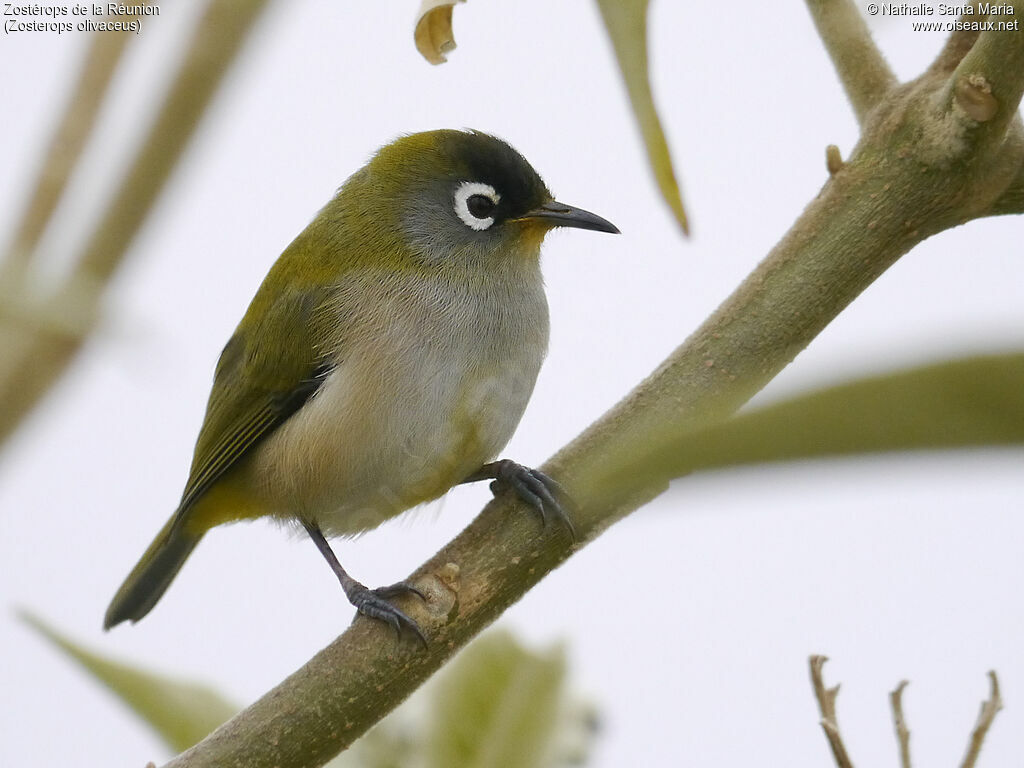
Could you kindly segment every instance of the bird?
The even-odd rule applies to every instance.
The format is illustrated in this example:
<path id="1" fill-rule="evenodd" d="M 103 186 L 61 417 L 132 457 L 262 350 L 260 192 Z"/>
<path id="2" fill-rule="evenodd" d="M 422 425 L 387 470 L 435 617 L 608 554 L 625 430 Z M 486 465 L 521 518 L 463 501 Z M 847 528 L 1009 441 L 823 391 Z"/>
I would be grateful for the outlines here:
<path id="1" fill-rule="evenodd" d="M 457 484 L 490 479 L 493 493 L 513 493 L 538 511 L 544 523 L 557 519 L 573 532 L 560 486 L 544 472 L 498 457 L 519 424 L 547 351 L 550 319 L 539 262 L 544 235 L 558 226 L 618 234 L 614 224 L 588 211 L 557 202 L 530 163 L 506 141 L 480 131 L 443 129 L 404 135 L 379 149 L 363 167 L 353 173 L 272 266 L 220 356 L 184 490 L 175 511 L 117 591 L 105 615 L 104 628 L 141 619 L 155 606 L 206 532 L 224 523 L 269 517 L 304 530 L 327 561 L 357 613 L 388 623 L 397 632 L 410 631 L 426 644 L 421 628 L 393 602 L 399 595 L 424 593 L 405 581 L 372 590 L 347 574 L 326 539 L 363 533 L 413 507 L 437 499 Z"/>

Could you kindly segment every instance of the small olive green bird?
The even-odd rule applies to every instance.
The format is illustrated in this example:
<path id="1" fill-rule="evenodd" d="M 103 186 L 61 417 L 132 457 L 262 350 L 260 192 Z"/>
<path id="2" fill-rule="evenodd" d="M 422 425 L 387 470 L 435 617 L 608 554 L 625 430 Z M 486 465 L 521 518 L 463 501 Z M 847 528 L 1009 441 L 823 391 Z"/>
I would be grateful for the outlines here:
<path id="1" fill-rule="evenodd" d="M 148 614 L 205 533 L 217 524 L 267 516 L 301 524 L 335 572 L 350 602 L 363 614 L 424 637 L 414 622 L 390 601 L 400 594 L 421 592 L 404 583 L 369 590 L 344 571 L 324 537 L 363 533 L 413 506 L 438 498 L 456 484 L 492 478 L 494 491 L 511 490 L 549 519 L 572 526 L 559 501 L 557 485 L 541 472 L 495 457 L 511 438 L 534 387 L 548 341 L 548 312 L 538 260 L 545 233 L 557 226 L 617 233 L 616 227 L 601 217 L 555 201 L 536 171 L 516 150 L 497 138 L 475 131 L 437 130 L 403 137 L 384 147 L 347 182 L 275 262 L 220 357 L 185 489 L 178 507 L 115 595 L 105 615 L 105 629 Z"/>

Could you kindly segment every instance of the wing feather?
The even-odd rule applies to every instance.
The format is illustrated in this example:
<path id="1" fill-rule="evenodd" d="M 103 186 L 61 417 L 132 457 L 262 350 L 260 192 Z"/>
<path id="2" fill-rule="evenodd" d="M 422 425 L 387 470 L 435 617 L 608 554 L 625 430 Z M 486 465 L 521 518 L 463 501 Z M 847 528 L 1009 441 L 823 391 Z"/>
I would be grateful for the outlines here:
<path id="1" fill-rule="evenodd" d="M 267 435 L 277 419 L 273 409 L 266 407 L 253 414 L 245 421 L 238 426 L 228 430 L 217 444 L 210 449 L 208 456 L 198 469 L 197 473 L 190 477 L 182 497 L 180 508 L 188 508 L 242 456 L 262 438 Z"/>
<path id="2" fill-rule="evenodd" d="M 179 520 L 216 482 L 250 451 L 302 407 L 325 380 L 332 367 L 321 353 L 324 305 L 321 291 L 288 290 L 278 301 L 264 301 L 260 290 L 235 334 L 224 348 L 218 363 L 203 425 L 198 438 L 190 472 L 177 512 Z M 277 329 L 289 329 L 287 334 L 280 333 Z"/>

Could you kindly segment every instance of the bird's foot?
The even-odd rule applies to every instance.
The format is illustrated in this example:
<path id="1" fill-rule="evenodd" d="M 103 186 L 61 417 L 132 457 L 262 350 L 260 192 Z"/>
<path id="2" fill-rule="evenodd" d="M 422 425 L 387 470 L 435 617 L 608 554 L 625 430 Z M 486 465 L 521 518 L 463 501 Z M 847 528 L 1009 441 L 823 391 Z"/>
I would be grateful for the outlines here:
<path id="1" fill-rule="evenodd" d="M 490 488 L 495 495 L 510 489 L 520 499 L 536 510 L 540 516 L 545 527 L 549 526 L 552 522 L 558 522 L 566 528 L 573 541 L 577 540 L 576 529 L 559 498 L 568 502 L 569 496 L 556 481 L 545 473 L 506 459 L 487 464 L 472 477 L 476 479 L 494 478 Z"/>
<path id="2" fill-rule="evenodd" d="M 360 585 L 349 593 L 348 597 L 359 613 L 368 617 L 386 622 L 393 627 L 400 640 L 403 630 L 410 630 L 426 649 L 427 645 L 426 638 L 415 621 L 408 616 L 391 602 L 393 598 L 413 593 L 426 602 L 426 595 L 419 589 L 404 582 L 399 582 L 393 585 L 372 589 Z"/>

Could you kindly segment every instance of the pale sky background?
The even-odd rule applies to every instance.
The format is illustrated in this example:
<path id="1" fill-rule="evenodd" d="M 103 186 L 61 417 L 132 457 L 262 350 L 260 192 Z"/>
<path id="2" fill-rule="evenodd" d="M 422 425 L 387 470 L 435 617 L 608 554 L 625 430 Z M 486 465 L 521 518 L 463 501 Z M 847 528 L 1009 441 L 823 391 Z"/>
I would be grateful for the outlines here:
<path id="1" fill-rule="evenodd" d="M 552 346 L 532 401 L 506 456 L 538 465 L 627 392 L 695 328 L 777 241 L 826 179 L 824 147 L 832 142 L 849 154 L 857 128 L 803 3 L 652 3 L 651 54 L 655 90 L 692 217 L 694 238 L 684 242 L 657 195 L 595 5 L 585 0 L 474 1 L 455 9 L 458 48 L 442 68 L 426 65 L 411 44 L 417 1 L 291 0 L 276 3 L 253 35 L 113 287 L 102 332 L 0 458 L 0 766 L 140 766 L 167 757 L 163 746 L 122 705 L 14 619 L 13 608 L 25 605 L 94 648 L 171 673 L 207 680 L 241 703 L 254 700 L 347 627 L 353 613 L 314 546 L 264 522 L 221 529 L 206 538 L 160 604 L 143 622 L 104 634 L 99 627 L 109 598 L 180 497 L 217 356 L 270 264 L 347 176 L 399 132 L 469 126 L 504 136 L 534 164 L 560 199 L 609 217 L 623 236 L 561 231 L 548 239 L 544 262 L 552 319 Z M 1005 450 L 816 463 L 694 477 L 604 534 L 537 587 L 499 621 L 534 645 L 567 642 L 574 690 L 597 703 L 604 725 L 592 766 L 831 765 L 806 673 L 809 653 L 828 653 L 827 680 L 843 683 L 838 715 L 854 762 L 864 765 L 898 765 L 886 694 L 902 679 L 916 765 L 958 763 L 987 687 L 986 670 L 999 670 L 1006 704 L 986 742 L 982 766 L 1018 765 L 1024 729 L 1023 452 Z M 971 352 L 1024 347 L 1022 222 L 1008 218 L 976 222 L 935 237 L 906 256 L 848 309 L 760 396 L 764 400 L 850 375 Z M 56 262 L 68 256 L 142 131 L 195 14 L 195 2 L 165 2 L 132 47 L 91 151 L 45 246 Z M 0 101 L 5 116 L 0 171 L 0 232 L 10 232 L 88 40 L 85 35 L 20 34 L 0 38 Z M 489 495 L 484 485 L 454 490 L 444 502 L 335 548 L 350 571 L 370 586 L 400 580 L 468 523 Z M 876 37 L 901 78 L 917 74 L 940 47 L 943 34 L 912 32 L 905 17 L 876 24 Z"/>

